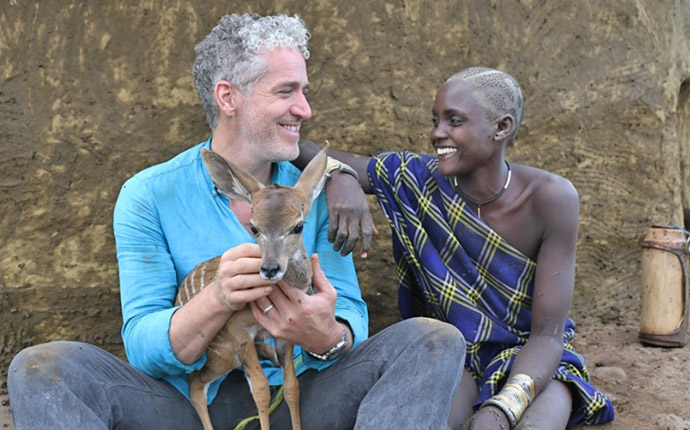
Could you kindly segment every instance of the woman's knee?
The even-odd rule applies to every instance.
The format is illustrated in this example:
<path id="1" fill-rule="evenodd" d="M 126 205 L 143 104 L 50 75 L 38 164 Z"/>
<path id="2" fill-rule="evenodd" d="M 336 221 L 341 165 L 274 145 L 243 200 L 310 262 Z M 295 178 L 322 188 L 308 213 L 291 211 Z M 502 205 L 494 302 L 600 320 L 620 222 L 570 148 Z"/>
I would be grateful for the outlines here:
<path id="1" fill-rule="evenodd" d="M 565 429 L 572 409 L 572 395 L 564 382 L 553 379 L 537 397 L 525 412 L 516 429 L 527 430 L 543 428 L 556 429 Z"/>

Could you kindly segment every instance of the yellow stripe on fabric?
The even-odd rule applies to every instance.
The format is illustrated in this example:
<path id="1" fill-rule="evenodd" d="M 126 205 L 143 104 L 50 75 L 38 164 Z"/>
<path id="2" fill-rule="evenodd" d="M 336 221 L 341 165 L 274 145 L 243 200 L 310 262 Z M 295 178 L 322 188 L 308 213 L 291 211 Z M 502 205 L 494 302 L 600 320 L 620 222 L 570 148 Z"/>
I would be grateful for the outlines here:
<path id="1" fill-rule="evenodd" d="M 476 342 L 480 344 L 484 342 L 489 340 L 493 331 L 493 321 L 487 318 L 484 318 L 481 325 L 477 329 L 477 338 Z"/>

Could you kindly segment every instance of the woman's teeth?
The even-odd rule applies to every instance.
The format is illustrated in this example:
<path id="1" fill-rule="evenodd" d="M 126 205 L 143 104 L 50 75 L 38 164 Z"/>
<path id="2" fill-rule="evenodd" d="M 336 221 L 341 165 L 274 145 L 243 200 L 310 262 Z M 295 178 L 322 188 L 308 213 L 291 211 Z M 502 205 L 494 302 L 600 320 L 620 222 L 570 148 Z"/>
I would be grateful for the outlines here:
<path id="1" fill-rule="evenodd" d="M 457 149 L 455 148 L 444 147 L 442 148 L 437 148 L 436 151 L 439 156 L 453 153 L 457 152 Z"/>

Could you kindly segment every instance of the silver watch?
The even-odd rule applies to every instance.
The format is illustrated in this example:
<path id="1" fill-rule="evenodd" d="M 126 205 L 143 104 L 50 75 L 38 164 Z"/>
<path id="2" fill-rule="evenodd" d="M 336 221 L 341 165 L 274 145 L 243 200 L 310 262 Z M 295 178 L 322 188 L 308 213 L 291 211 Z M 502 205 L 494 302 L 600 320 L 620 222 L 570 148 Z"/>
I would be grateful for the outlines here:
<path id="1" fill-rule="evenodd" d="M 347 344 L 347 330 L 343 326 L 343 331 L 341 340 L 332 348 L 326 352 L 322 355 L 310 352 L 311 351 L 305 350 L 308 354 L 317 359 L 323 361 L 327 361 L 331 360 L 339 355 L 343 351 Z"/>

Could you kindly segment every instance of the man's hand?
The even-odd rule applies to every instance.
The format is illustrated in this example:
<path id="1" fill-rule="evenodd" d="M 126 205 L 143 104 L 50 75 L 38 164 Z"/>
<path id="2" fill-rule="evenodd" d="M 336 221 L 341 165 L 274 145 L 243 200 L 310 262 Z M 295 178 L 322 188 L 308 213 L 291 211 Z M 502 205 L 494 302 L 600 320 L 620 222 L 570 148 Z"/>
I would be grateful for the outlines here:
<path id="1" fill-rule="evenodd" d="M 267 295 L 276 288 L 270 282 L 263 279 L 259 274 L 261 263 L 261 253 L 258 244 L 245 243 L 227 251 L 222 255 L 213 291 L 216 299 L 230 310 L 238 311 L 244 308 L 247 304 Z"/>
<path id="2" fill-rule="evenodd" d="M 170 342 L 176 357 L 185 364 L 190 364 L 196 361 L 203 353 L 219 331 L 224 327 L 232 313 L 242 309 L 249 303 L 265 297 L 277 287 L 262 279 L 259 273 L 261 256 L 258 245 L 246 243 L 226 251 L 221 258 L 216 279 L 197 294 L 174 313 L 171 319 L 169 331 Z"/>
<path id="3" fill-rule="evenodd" d="M 320 353 L 324 352 L 336 345 L 342 336 L 342 328 L 335 318 L 335 306 L 338 293 L 323 273 L 318 262 L 318 256 L 314 255 L 311 259 L 314 275 L 312 280 L 316 290 L 314 294 L 309 295 L 280 281 L 271 294 L 250 304 L 254 317 L 264 327 L 275 337 L 283 339 L 299 345 L 309 351 Z M 275 306 L 266 313 L 262 311 L 272 304 Z"/>
<path id="4" fill-rule="evenodd" d="M 340 171 L 334 171 L 326 185 L 326 194 L 329 216 L 329 224 L 328 241 L 334 244 L 334 250 L 340 251 L 341 255 L 345 256 L 354 250 L 356 244 L 360 237 L 361 228 L 361 257 L 366 259 L 372 240 L 372 235 L 379 235 L 371 215 L 367 198 L 358 180 L 351 175 Z"/>

